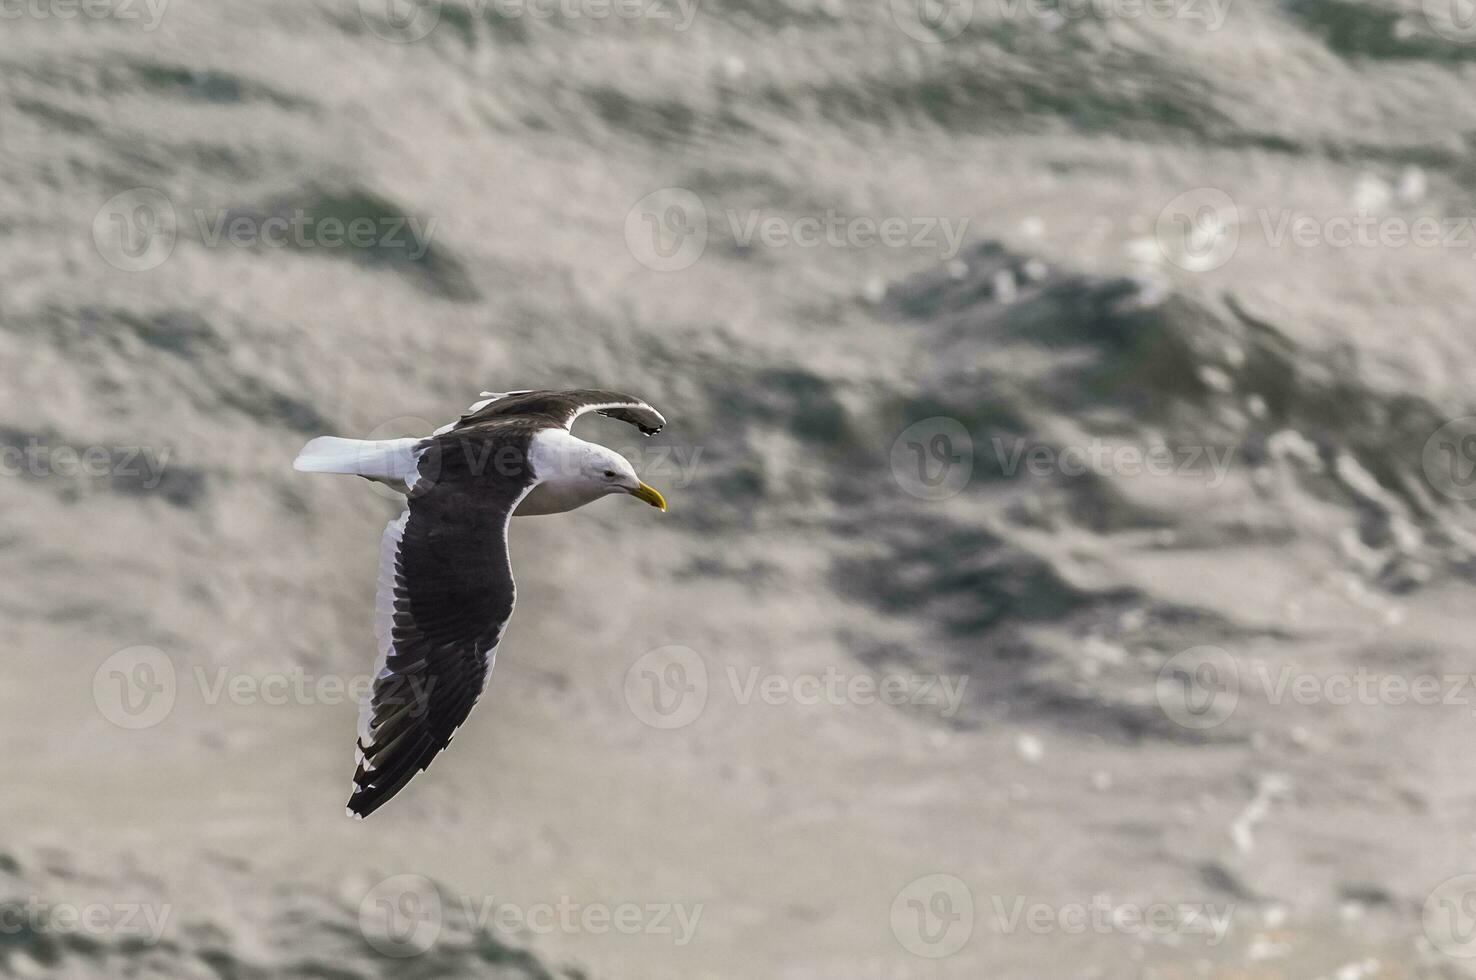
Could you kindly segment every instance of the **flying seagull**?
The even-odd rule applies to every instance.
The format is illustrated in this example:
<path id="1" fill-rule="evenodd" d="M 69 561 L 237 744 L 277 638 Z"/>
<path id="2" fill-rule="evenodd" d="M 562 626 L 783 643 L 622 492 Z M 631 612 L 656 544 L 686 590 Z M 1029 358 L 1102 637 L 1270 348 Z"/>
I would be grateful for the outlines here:
<path id="1" fill-rule="evenodd" d="M 407 496 L 406 510 L 386 527 L 381 544 L 375 623 L 379 654 L 371 698 L 361 709 L 353 787 L 347 809 L 350 817 L 365 818 L 397 793 L 448 745 L 486 685 L 497 647 L 514 607 L 515 589 L 507 547 L 509 517 L 567 512 L 611 493 L 627 493 L 664 511 L 663 495 L 640 480 L 628 460 L 611 449 L 579 439 L 568 430 L 576 418 L 591 411 L 632 424 L 649 437 L 666 424 L 661 414 L 641 399 L 602 389 L 487 392 L 461 418 L 426 437 L 371 441 L 324 437 L 309 441 L 293 463 L 297 471 L 356 475 L 391 486 Z"/>

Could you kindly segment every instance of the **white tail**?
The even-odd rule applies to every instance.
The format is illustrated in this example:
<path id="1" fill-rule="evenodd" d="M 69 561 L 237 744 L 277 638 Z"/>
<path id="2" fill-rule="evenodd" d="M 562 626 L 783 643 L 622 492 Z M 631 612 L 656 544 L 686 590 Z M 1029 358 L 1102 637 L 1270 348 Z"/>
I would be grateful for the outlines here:
<path id="1" fill-rule="evenodd" d="M 413 482 L 417 472 L 418 454 L 414 448 L 424 440 L 412 438 L 381 440 L 359 440 L 325 436 L 313 439 L 302 449 L 294 462 L 294 469 L 300 472 L 312 472 L 356 475 L 387 484 L 403 491 Z"/>

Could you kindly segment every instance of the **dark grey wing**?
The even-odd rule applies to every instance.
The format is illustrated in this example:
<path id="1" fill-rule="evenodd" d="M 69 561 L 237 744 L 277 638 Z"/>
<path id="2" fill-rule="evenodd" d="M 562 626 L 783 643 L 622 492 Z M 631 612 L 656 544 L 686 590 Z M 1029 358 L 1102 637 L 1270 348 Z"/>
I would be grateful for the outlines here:
<path id="1" fill-rule="evenodd" d="M 381 655 L 370 701 L 363 706 L 359 723 L 358 762 L 348 812 L 364 818 L 397 793 L 447 746 L 484 689 L 493 665 L 494 652 L 514 608 L 515 592 L 506 539 L 509 516 L 533 483 L 525 455 L 534 430 L 522 420 L 482 427 L 475 433 L 453 433 L 436 437 L 419 459 L 420 476 L 409 495 L 407 510 L 387 527 L 382 542 L 376 625 Z"/>
<path id="2" fill-rule="evenodd" d="M 571 389 L 567 390 L 540 390 L 513 392 L 479 402 L 453 426 L 453 430 L 507 416 L 536 416 L 567 429 L 581 415 L 590 411 L 634 425 L 647 436 L 657 433 L 666 425 L 664 417 L 644 400 L 620 392 L 598 389 Z"/>

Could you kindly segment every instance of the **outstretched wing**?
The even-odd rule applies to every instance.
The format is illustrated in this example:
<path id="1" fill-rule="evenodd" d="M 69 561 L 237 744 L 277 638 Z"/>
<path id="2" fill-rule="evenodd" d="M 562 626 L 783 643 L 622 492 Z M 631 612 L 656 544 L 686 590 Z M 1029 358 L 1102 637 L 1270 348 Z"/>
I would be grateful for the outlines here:
<path id="1" fill-rule="evenodd" d="M 506 541 L 508 518 L 534 482 L 525 457 L 534 430 L 524 422 L 437 436 L 420 458 L 419 475 L 404 512 L 386 528 L 382 541 L 375 624 L 381 655 L 370 701 L 360 711 L 357 766 L 348 810 L 351 816 L 366 817 L 398 792 L 448 745 L 485 687 L 498 644 L 514 607 L 515 590 Z"/>
<path id="2" fill-rule="evenodd" d="M 532 416 L 547 419 L 550 423 L 568 429 L 581 414 L 593 412 L 631 424 L 647 435 L 655 434 L 665 426 L 665 418 L 644 400 L 619 392 L 597 389 L 517 391 L 504 394 L 483 393 L 489 397 L 475 405 L 446 431 L 453 431 L 506 416 Z"/>

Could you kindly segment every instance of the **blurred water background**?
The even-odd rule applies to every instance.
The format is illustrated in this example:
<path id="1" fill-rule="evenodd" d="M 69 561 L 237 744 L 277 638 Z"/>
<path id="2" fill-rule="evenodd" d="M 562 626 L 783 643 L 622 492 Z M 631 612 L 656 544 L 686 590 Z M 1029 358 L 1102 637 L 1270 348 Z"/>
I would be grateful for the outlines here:
<path id="1" fill-rule="evenodd" d="M 399 3 L 26 0 L 0 5 L 0 321 L 1 567 L 10 677 L 0 686 L 0 971 L 18 976 L 779 978 L 1460 977 L 1476 950 L 1472 656 L 1476 226 L 1476 24 L 1461 0 L 1100 0 L 1096 3 L 720 0 Z M 623 448 L 673 505 L 665 516 L 614 501 L 512 528 L 520 602 L 487 695 L 452 749 L 370 822 L 344 822 L 356 708 L 341 688 L 370 671 L 377 540 L 397 504 L 362 482 L 295 475 L 290 459 L 312 435 L 417 435 L 456 416 L 481 390 L 579 385 L 628 389 L 660 407 L 672 424 L 649 443 L 606 419 L 581 422 L 583 435 Z M 543 929 L 531 908 L 640 908 L 631 933 L 581 919 Z M 57 908 L 103 907 L 97 927 L 67 926 Z"/>

